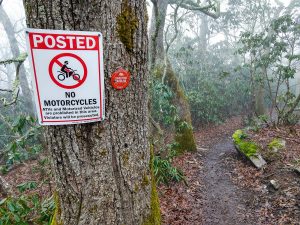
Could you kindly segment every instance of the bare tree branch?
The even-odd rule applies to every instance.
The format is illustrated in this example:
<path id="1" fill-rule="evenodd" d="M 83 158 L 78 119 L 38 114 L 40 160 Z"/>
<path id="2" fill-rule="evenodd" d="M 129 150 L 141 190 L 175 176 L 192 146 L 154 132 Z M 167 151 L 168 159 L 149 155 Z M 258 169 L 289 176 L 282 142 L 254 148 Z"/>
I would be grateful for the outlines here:
<path id="1" fill-rule="evenodd" d="M 20 68 L 23 63 L 25 60 L 27 56 L 26 52 L 25 54 L 21 54 L 20 56 L 15 59 L 11 59 L 2 61 L 0 61 L 0 65 L 2 64 L 6 65 L 7 64 L 13 63 L 17 63 L 16 71 L 16 75 L 14 83 L 14 86 L 12 90 L 5 90 L 12 93 L 13 97 L 12 101 L 8 102 L 6 98 L 2 98 L 1 101 L 2 101 L 4 106 L 8 106 L 12 105 L 16 103 L 18 99 L 20 91 L 20 86 L 19 88 L 20 82 L 19 74 L 20 72 Z"/>
<path id="2" fill-rule="evenodd" d="M 0 15 L 1 19 L 0 21 L 2 24 L 6 33 L 8 38 L 8 42 L 11 50 L 11 52 L 14 58 L 19 58 L 21 54 L 21 52 L 16 35 L 14 31 L 14 26 L 7 13 L 2 6 L 1 8 L 0 6 Z M 26 76 L 26 70 L 23 64 L 20 68 L 20 74 L 19 72 L 20 80 L 19 78 L 20 87 L 22 91 L 22 101 L 23 99 L 26 106 L 23 111 L 29 114 L 34 115 L 33 108 L 33 103 L 32 101 L 30 88 L 27 77 Z M 17 67 L 18 62 L 15 62 L 15 67 Z"/>
<path id="3" fill-rule="evenodd" d="M 165 34 L 166 51 L 166 55 L 167 54 L 172 43 L 174 42 L 178 35 L 178 25 L 179 19 L 177 19 L 178 11 L 179 7 L 180 9 L 181 4 L 184 1 L 182 0 L 181 1 L 181 3 L 176 6 L 175 10 L 174 8 L 173 24 L 175 33 L 173 37 L 172 37 L 168 43 L 167 39 L 167 35 L 170 25 L 167 27 Z"/>
<path id="4" fill-rule="evenodd" d="M 23 53 L 21 54 L 16 58 L 10 59 L 9 59 L 1 61 L 0 62 L 0 66 L 1 64 L 5 65 L 9 64 L 14 63 L 22 64 L 26 59 L 27 57 L 27 53 Z"/>
<path id="5" fill-rule="evenodd" d="M 0 88 L 0 91 L 5 92 L 13 92 L 13 90 L 8 89 L 4 89 Z"/>
<path id="6" fill-rule="evenodd" d="M 209 4 L 205 6 L 202 6 L 197 3 L 192 1 L 193 0 L 183 0 L 182 2 L 179 0 L 169 0 L 169 4 L 180 4 L 180 7 L 185 9 L 195 11 L 199 11 L 215 19 L 219 18 L 220 14 L 220 4 L 218 1 L 214 3 L 213 3 L 209 1 Z M 210 9 L 214 9 L 215 13 L 209 11 Z"/>
<path id="7" fill-rule="evenodd" d="M 164 72 L 162 78 L 162 82 L 163 84 L 166 76 L 167 71 L 167 67 L 168 59 L 167 61 L 168 55 L 167 57 L 169 49 L 172 43 L 174 42 L 178 35 L 178 18 L 177 20 L 178 11 L 180 7 L 184 0 L 180 0 L 182 1 L 178 4 L 177 3 L 175 10 L 174 8 L 173 24 L 175 32 L 174 36 L 170 39 L 170 42 L 167 41 L 167 34 L 170 26 L 169 24 L 164 35 L 165 37 L 166 48 L 165 52 L 164 67 Z"/>

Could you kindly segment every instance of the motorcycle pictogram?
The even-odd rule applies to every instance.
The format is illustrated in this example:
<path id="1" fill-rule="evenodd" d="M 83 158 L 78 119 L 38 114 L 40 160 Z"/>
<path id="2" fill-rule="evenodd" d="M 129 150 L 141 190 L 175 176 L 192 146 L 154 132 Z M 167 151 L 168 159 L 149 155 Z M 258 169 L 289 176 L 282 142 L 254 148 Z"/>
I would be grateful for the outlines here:
<path id="1" fill-rule="evenodd" d="M 79 81 L 80 79 L 80 75 L 75 72 L 78 70 L 70 70 L 71 74 L 72 72 L 71 76 L 66 77 L 68 76 L 60 71 L 56 71 L 60 74 L 57 75 L 58 80 L 63 81 L 67 78 L 72 77 L 74 80 Z"/>
<path id="2" fill-rule="evenodd" d="M 75 81 L 79 81 L 80 79 L 80 75 L 77 73 L 75 72 L 78 70 L 74 70 L 67 66 L 69 62 L 67 61 L 65 61 L 60 71 L 56 71 L 60 74 L 57 75 L 58 80 L 63 81 L 67 78 L 68 78 L 72 77 Z"/>
<path id="3" fill-rule="evenodd" d="M 76 88 L 80 86 L 84 83 L 87 78 L 87 72 L 88 72 L 86 64 L 80 57 L 74 54 L 70 53 L 62 53 L 57 55 L 50 61 L 48 69 L 51 80 L 57 85 L 62 88 L 67 89 L 72 89 Z M 70 78 L 72 79 L 67 79 Z"/>

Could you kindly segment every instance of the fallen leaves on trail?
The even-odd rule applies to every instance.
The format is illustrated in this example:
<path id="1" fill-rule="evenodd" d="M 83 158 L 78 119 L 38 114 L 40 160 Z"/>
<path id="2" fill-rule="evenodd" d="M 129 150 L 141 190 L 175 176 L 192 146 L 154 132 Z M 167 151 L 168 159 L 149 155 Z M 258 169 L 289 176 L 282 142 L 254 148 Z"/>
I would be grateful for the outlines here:
<path id="1" fill-rule="evenodd" d="M 200 161 L 195 157 L 197 153 L 187 153 L 183 155 L 178 157 L 174 160 L 174 164 L 182 169 L 186 177 L 185 176 L 188 186 L 186 186 L 183 182 L 179 183 L 173 183 L 169 186 L 162 185 L 159 187 L 161 211 L 162 214 L 163 224 L 180 225 L 194 224 L 198 224 L 197 222 L 201 221 L 202 216 L 201 207 L 202 200 L 200 191 L 201 189 L 201 185 L 198 178 L 198 173 L 202 166 Z"/>
<path id="2" fill-rule="evenodd" d="M 202 148 L 207 148 L 211 145 L 218 142 L 221 138 L 227 136 L 231 136 L 235 130 L 236 130 L 242 127 L 241 123 L 242 125 L 241 117 L 233 117 L 233 118 L 226 120 L 223 124 L 219 125 L 212 125 L 197 131 L 195 135 L 199 148 L 204 147 Z"/>
<path id="3" fill-rule="evenodd" d="M 173 165 L 182 169 L 185 175 L 188 186 L 186 186 L 183 182 L 179 183 L 172 183 L 168 186 L 160 185 L 158 188 L 160 197 L 160 201 L 163 224 L 170 225 L 198 225 L 202 224 L 204 203 L 203 196 L 203 189 L 204 189 L 201 176 L 203 167 L 202 158 L 202 153 L 209 150 L 209 146 L 218 142 L 219 139 L 231 135 L 235 130 L 241 127 L 241 119 L 238 117 L 227 120 L 224 124 L 216 126 L 212 126 L 196 132 L 195 136 L 198 146 L 198 151 L 193 153 L 186 153 L 183 155 L 179 156 L 173 160 Z"/>
<path id="4" fill-rule="evenodd" d="M 279 138 L 282 139 L 286 141 L 286 145 L 285 150 L 281 151 L 281 153 L 276 161 L 278 163 L 282 163 L 281 167 L 282 166 L 286 166 L 290 164 L 297 163 L 298 160 L 300 160 L 300 125 L 295 125 L 297 126 L 290 126 L 275 128 L 265 128 L 261 129 L 258 133 L 252 132 L 251 134 L 251 138 L 261 146 L 262 150 L 262 154 L 266 157 L 268 153 L 268 149 L 267 145 L 275 138 Z M 300 166 L 300 161 L 298 163 Z"/>
<path id="5" fill-rule="evenodd" d="M 235 184 L 237 184 L 241 187 L 249 189 L 249 188 L 255 191 L 256 191 L 260 190 L 261 186 L 259 179 L 262 177 L 262 171 L 255 168 L 248 162 L 240 157 L 241 158 L 233 157 L 229 157 L 231 158 L 226 158 L 226 163 L 229 164 L 234 165 L 231 175 L 231 177 Z"/>

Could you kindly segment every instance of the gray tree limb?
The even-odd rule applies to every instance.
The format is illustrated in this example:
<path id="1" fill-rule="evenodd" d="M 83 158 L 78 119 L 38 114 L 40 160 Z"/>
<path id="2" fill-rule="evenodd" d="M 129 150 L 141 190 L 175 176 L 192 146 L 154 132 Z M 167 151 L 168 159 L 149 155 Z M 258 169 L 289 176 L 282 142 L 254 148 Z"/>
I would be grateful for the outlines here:
<path id="1" fill-rule="evenodd" d="M 10 46 L 13 57 L 14 58 L 18 58 L 21 54 L 20 55 L 20 50 L 18 46 L 18 42 L 15 36 L 14 27 L 10 19 L 4 9 L 0 4 L 0 21 L 2 24 L 7 35 L 9 42 L 9 46 Z M 20 79 L 20 86 L 22 91 L 22 95 L 26 108 L 24 108 L 24 111 L 32 115 L 34 114 L 33 109 L 33 102 L 31 96 L 32 96 L 26 75 L 26 71 L 24 65 L 21 65 L 19 73 Z M 16 70 L 18 64 L 16 62 Z"/>
<path id="2" fill-rule="evenodd" d="M 202 6 L 197 3 L 190 0 L 185 0 L 181 2 L 180 0 L 169 0 L 169 4 L 180 4 L 180 7 L 185 9 L 195 11 L 199 11 L 215 19 L 219 18 L 220 14 L 220 4 L 219 2 L 213 3 L 209 2 L 209 4 L 205 6 Z M 213 12 L 208 11 L 213 8 L 215 8 L 215 13 Z"/>

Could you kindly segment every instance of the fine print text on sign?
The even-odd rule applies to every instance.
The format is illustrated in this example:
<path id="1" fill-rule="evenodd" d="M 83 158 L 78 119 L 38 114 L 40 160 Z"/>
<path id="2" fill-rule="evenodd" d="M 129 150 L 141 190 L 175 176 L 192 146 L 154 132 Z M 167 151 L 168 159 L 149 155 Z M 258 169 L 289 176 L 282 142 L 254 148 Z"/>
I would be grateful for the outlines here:
<path id="1" fill-rule="evenodd" d="M 55 30 L 27 29 L 27 42 L 34 83 L 35 95 L 35 100 L 40 124 L 45 125 L 58 125 L 95 122 L 104 119 L 104 83 L 103 60 L 102 35 L 98 32 L 69 31 Z"/>

